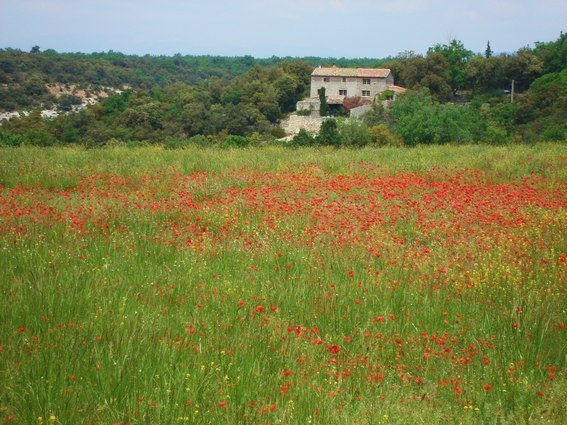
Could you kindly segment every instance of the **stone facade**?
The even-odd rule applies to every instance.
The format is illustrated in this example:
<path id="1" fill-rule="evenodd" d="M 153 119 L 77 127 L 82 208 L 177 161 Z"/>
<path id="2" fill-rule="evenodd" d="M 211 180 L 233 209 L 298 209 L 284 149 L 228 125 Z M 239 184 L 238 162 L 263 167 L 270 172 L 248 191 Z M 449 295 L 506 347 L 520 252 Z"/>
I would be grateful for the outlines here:
<path id="1" fill-rule="evenodd" d="M 366 102 L 371 103 L 377 100 L 380 94 L 387 90 L 392 92 L 392 99 L 396 95 L 406 90 L 394 85 L 393 75 L 389 69 L 357 68 L 339 68 L 334 66 L 332 67 L 319 67 L 314 70 L 311 75 L 311 81 L 310 98 L 305 99 L 297 103 L 296 108 L 299 111 L 309 110 L 312 116 L 318 116 L 320 103 L 318 91 L 324 87 L 328 105 L 342 105 L 346 98 L 360 98 L 363 104 Z"/>
<path id="2" fill-rule="evenodd" d="M 325 88 L 326 95 L 330 104 L 337 102 L 342 103 L 343 98 L 356 96 L 365 97 L 374 100 L 376 96 L 387 89 L 394 84 L 394 79 L 389 69 L 350 68 L 324 67 L 318 67 L 311 73 L 311 88 L 310 97 L 314 98 L 318 96 L 318 91 L 321 87 Z"/>

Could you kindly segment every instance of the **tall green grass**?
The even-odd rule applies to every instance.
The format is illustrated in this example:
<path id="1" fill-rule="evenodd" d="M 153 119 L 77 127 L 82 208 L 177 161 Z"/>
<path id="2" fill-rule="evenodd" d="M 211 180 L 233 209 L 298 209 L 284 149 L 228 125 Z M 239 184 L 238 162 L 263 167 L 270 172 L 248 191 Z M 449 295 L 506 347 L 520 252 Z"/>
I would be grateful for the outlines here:
<path id="1" fill-rule="evenodd" d="M 567 233 L 567 152 L 562 144 L 507 147 L 455 146 L 355 150 L 266 148 L 246 150 L 187 149 L 178 152 L 155 147 L 134 149 L 24 148 L 0 150 L 0 383 L 0 422 L 28 424 L 245 424 L 562 423 L 566 421 L 567 299 Z M 457 200 L 443 198 L 438 188 L 448 181 L 467 190 L 488 190 L 495 203 L 489 208 L 471 191 L 471 206 L 439 207 Z M 376 199 L 383 221 L 365 222 L 374 211 L 368 204 Z M 509 209 L 516 193 L 535 197 Z M 496 213 L 493 222 L 475 214 L 477 210 Z"/>

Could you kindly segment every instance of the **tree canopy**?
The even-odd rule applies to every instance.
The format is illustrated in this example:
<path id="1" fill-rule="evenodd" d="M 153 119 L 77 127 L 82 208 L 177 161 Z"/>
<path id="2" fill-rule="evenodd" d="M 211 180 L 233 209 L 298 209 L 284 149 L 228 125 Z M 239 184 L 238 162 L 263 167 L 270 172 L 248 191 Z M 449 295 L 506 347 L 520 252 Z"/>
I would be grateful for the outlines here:
<path id="1" fill-rule="evenodd" d="M 523 47 L 513 54 L 495 54 L 489 41 L 484 52 L 474 54 L 458 40 L 432 46 L 424 56 L 408 51 L 387 59 L 277 58 L 194 56 L 129 56 L 116 52 L 63 54 L 33 46 L 29 53 L 11 49 L 0 50 L 0 111 L 28 111 L 27 115 L 0 122 L 0 145 L 72 143 L 97 146 L 112 142 L 132 142 L 161 143 L 174 140 L 189 140 L 233 146 L 247 146 L 240 138 L 225 139 L 229 136 L 245 137 L 256 142 L 283 136 L 278 122 L 295 110 L 296 102 L 309 95 L 311 70 L 318 65 L 335 64 L 342 67 L 384 67 L 392 70 L 396 84 L 409 89 L 405 95 L 399 95 L 389 109 L 376 106 L 363 123 L 339 119 L 335 124 L 325 124 L 318 139 L 301 133 L 297 145 L 315 143 L 335 145 L 361 146 L 368 143 L 413 145 L 423 143 L 500 143 L 510 140 L 564 140 L 567 133 L 567 76 L 567 36 L 562 33 L 556 41 L 536 43 L 534 48 Z M 39 110 L 56 106 L 61 111 L 75 111 L 80 93 L 103 93 L 104 99 L 77 112 L 60 114 L 57 118 L 43 119 Z M 512 104 L 512 85 L 515 92 Z"/>

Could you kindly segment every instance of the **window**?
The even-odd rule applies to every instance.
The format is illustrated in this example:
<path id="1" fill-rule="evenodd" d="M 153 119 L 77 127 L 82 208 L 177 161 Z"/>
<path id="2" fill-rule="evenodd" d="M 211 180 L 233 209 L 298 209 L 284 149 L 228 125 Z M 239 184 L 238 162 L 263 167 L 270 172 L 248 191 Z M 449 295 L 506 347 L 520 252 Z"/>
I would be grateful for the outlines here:
<path id="1" fill-rule="evenodd" d="M 368 90 L 363 90 L 362 92 L 362 96 L 365 97 L 370 97 L 370 91 Z"/>
<path id="2" fill-rule="evenodd" d="M 367 78 L 364 78 L 362 81 L 364 85 L 370 85 L 371 83 L 371 79 Z"/>
<path id="3" fill-rule="evenodd" d="M 346 82 L 346 77 L 342 77 L 342 82 Z"/>
<path id="4" fill-rule="evenodd" d="M 347 90 L 339 90 L 339 95 L 342 96 L 347 96 Z"/>
<path id="5" fill-rule="evenodd" d="M 323 82 L 330 82 L 330 77 L 323 77 Z"/>

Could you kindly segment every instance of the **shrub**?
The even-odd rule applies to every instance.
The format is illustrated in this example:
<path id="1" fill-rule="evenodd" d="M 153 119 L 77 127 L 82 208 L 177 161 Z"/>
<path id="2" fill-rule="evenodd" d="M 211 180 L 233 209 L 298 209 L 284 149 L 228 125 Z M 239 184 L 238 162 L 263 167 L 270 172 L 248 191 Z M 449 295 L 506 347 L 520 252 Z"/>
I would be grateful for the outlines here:
<path id="1" fill-rule="evenodd" d="M 221 148 L 240 148 L 248 146 L 249 142 L 249 141 L 246 137 L 242 136 L 234 135 L 229 135 L 224 138 L 220 145 Z"/>
<path id="2" fill-rule="evenodd" d="M 178 149 L 182 149 L 187 148 L 190 144 L 190 143 L 189 139 L 183 139 L 170 137 L 166 139 L 163 145 L 165 149 L 171 149 L 173 150 Z"/>
<path id="3" fill-rule="evenodd" d="M 16 135 L 9 132 L 4 131 L 0 131 L 0 146 L 7 146 L 11 147 L 18 146 L 24 143 L 24 137 L 20 135 Z"/>
<path id="4" fill-rule="evenodd" d="M 310 116 L 312 111 L 310 110 L 312 109 L 301 109 L 296 111 L 296 115 L 301 116 Z"/>
<path id="5" fill-rule="evenodd" d="M 299 130 L 299 131 L 293 138 L 291 141 L 291 146 L 297 146 L 295 147 L 305 146 L 309 146 L 314 145 L 316 141 L 315 138 L 304 129 L 303 128 Z"/>
<path id="6" fill-rule="evenodd" d="M 395 134 L 391 132 L 387 125 L 383 124 L 379 124 L 369 128 L 368 131 L 371 141 L 371 143 L 375 144 L 379 146 L 402 146 L 403 142 L 401 138 Z"/>
<path id="7" fill-rule="evenodd" d="M 193 144 L 194 145 L 201 147 L 209 147 L 213 144 L 209 137 L 199 134 L 189 138 L 189 142 Z"/>
<path id="8" fill-rule="evenodd" d="M 340 136 L 338 129 L 337 121 L 334 119 L 326 119 L 321 125 L 319 134 L 316 139 L 317 142 L 323 145 L 326 145 L 338 147 L 341 143 Z"/>
<path id="9" fill-rule="evenodd" d="M 558 125 L 554 124 L 550 126 L 543 132 L 543 136 L 546 141 L 562 141 L 566 140 L 566 130 Z"/>
<path id="10" fill-rule="evenodd" d="M 356 119 L 350 118 L 339 122 L 338 128 L 341 144 L 346 146 L 361 147 L 368 145 L 372 140 L 366 124 Z"/>

